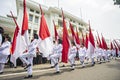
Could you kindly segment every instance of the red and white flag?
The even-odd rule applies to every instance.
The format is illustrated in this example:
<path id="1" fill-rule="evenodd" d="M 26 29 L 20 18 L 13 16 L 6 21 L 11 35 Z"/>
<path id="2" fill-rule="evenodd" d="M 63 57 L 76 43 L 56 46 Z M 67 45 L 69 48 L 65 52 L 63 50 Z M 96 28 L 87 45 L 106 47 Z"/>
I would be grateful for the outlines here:
<path id="1" fill-rule="evenodd" d="M 41 54 L 42 52 L 44 57 L 48 57 L 49 55 L 50 54 L 51 54 L 53 47 L 53 41 L 51 35 L 50 37 L 50 33 L 46 22 L 43 12 L 42 13 L 42 9 L 40 5 L 41 15 L 40 26 L 39 31 L 39 35 L 40 41 L 38 46 L 40 50 Z"/>
<path id="2" fill-rule="evenodd" d="M 67 63 L 68 61 L 68 56 L 69 46 L 70 46 L 68 38 L 68 34 L 66 26 L 66 23 L 64 17 L 63 11 L 62 10 L 63 22 L 63 39 L 62 43 L 63 47 L 62 54 L 62 62 Z"/>
<path id="3" fill-rule="evenodd" d="M 83 35 L 83 31 L 82 33 L 82 42 L 85 46 L 85 40 Z"/>
<path id="4" fill-rule="evenodd" d="M 54 33 L 56 42 L 59 38 L 56 27 L 54 20 L 53 19 L 54 29 Z"/>
<path id="5" fill-rule="evenodd" d="M 15 67 L 16 65 L 16 60 L 20 55 L 21 54 L 22 54 L 25 49 L 26 48 L 24 44 L 25 44 L 25 43 L 21 35 L 19 27 L 14 17 L 13 16 L 12 11 L 11 13 L 12 17 L 16 26 L 16 28 L 14 32 L 14 35 L 12 43 L 11 52 L 11 56 L 10 60 L 14 65 Z"/>
<path id="6" fill-rule="evenodd" d="M 106 50 L 107 50 L 108 46 L 107 48 L 107 44 L 104 37 L 103 36 L 102 34 L 102 48 Z"/>
<path id="7" fill-rule="evenodd" d="M 88 49 L 88 41 L 89 39 L 87 33 L 86 34 L 85 45 L 86 49 Z"/>
<path id="8" fill-rule="evenodd" d="M 23 13 L 23 19 L 22 28 L 22 32 L 21 33 L 24 38 L 27 45 L 28 46 L 30 44 L 28 31 L 28 19 L 26 7 L 26 0 L 24 0 L 23 3 L 24 10 Z"/>
<path id="9" fill-rule="evenodd" d="M 77 29 L 76 27 L 76 34 L 75 34 L 72 24 L 70 22 L 70 27 L 73 39 L 76 45 L 80 45 L 80 41 Z"/>
<path id="10" fill-rule="evenodd" d="M 76 42 L 79 46 L 80 45 L 80 41 L 78 31 L 76 26 L 76 38 L 75 36 Z"/>
<path id="11" fill-rule="evenodd" d="M 89 24 L 89 37 L 88 46 L 88 50 L 89 54 L 93 54 L 94 52 L 95 47 L 94 38 L 90 25 L 90 21 Z"/>
<path id="12" fill-rule="evenodd" d="M 113 48 L 113 43 L 111 41 L 110 45 L 111 51 Z"/>
<path id="13" fill-rule="evenodd" d="M 98 37 L 99 47 L 102 48 L 103 48 L 102 45 L 98 32 L 97 33 Z"/>

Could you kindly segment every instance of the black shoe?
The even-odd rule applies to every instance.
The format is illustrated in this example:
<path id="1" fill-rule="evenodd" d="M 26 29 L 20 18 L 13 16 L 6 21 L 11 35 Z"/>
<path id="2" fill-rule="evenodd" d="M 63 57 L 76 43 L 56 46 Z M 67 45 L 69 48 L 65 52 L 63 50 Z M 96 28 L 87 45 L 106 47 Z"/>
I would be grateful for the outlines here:
<path id="1" fill-rule="evenodd" d="M 94 64 L 90 65 L 93 66 L 94 66 Z"/>
<path id="2" fill-rule="evenodd" d="M 29 64 L 23 69 L 26 69 L 32 65 L 30 64 Z"/>
<path id="3" fill-rule="evenodd" d="M 53 66 L 55 67 L 59 64 L 57 63 Z"/>
<path id="4" fill-rule="evenodd" d="M 73 67 L 71 70 L 75 70 Z"/>
<path id="5" fill-rule="evenodd" d="M 65 67 L 64 63 L 62 66 L 63 67 Z"/>
<path id="6" fill-rule="evenodd" d="M 82 68 L 85 68 L 85 66 L 82 66 Z"/>
<path id="7" fill-rule="evenodd" d="M 34 76 L 31 75 L 27 75 L 29 76 L 24 77 L 24 79 L 32 78 Z"/>
<path id="8" fill-rule="evenodd" d="M 0 74 L 3 74 L 3 72 L 0 72 Z"/>
<path id="9" fill-rule="evenodd" d="M 49 67 L 52 68 L 54 68 L 54 66 Z"/>
<path id="10" fill-rule="evenodd" d="M 59 74 L 60 72 L 61 71 L 57 71 L 56 73 L 55 71 L 55 74 Z"/>

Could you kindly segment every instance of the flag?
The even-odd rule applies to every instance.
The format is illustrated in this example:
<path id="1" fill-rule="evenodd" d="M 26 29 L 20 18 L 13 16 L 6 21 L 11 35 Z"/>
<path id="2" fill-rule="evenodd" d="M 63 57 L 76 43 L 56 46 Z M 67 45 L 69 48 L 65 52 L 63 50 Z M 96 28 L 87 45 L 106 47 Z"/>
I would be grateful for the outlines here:
<path id="1" fill-rule="evenodd" d="M 99 42 L 97 36 L 94 37 L 96 37 L 97 45 L 99 45 Z"/>
<path id="2" fill-rule="evenodd" d="M 80 45 L 80 41 L 77 28 L 76 26 L 76 38 L 75 36 L 76 42 L 79 46 Z"/>
<path id="3" fill-rule="evenodd" d="M 103 49 L 106 49 L 107 50 L 108 46 L 107 48 L 107 44 L 102 34 L 102 45 Z"/>
<path id="4" fill-rule="evenodd" d="M 68 61 L 68 56 L 69 46 L 70 46 L 68 38 L 68 34 L 66 26 L 66 23 L 64 17 L 63 11 L 62 10 L 63 22 L 63 39 L 62 46 L 63 44 L 62 57 L 62 62 L 67 63 Z"/>
<path id="5" fill-rule="evenodd" d="M 23 19 L 22 28 L 22 32 L 21 33 L 24 38 L 27 45 L 28 46 L 30 44 L 28 31 L 28 19 L 26 7 L 26 0 L 24 0 L 23 3 L 24 10 L 23 13 Z"/>
<path id="6" fill-rule="evenodd" d="M 82 33 L 82 42 L 85 46 L 85 40 L 83 35 L 83 31 Z"/>
<path id="7" fill-rule="evenodd" d="M 76 45 L 80 45 L 80 42 L 78 32 L 76 27 L 76 34 L 75 34 L 72 24 L 70 22 L 70 27 L 72 35 L 73 38 Z"/>
<path id="8" fill-rule="evenodd" d="M 116 40 L 113 41 L 116 43 L 116 44 L 119 50 L 120 50 L 120 46 Z"/>
<path id="9" fill-rule="evenodd" d="M 116 56 L 118 53 L 118 48 L 114 42 L 113 45 L 114 43 L 114 47 L 116 51 Z"/>
<path id="10" fill-rule="evenodd" d="M 14 33 L 14 35 L 12 43 L 11 52 L 11 56 L 10 60 L 14 65 L 15 67 L 16 65 L 16 60 L 20 55 L 21 54 L 22 54 L 25 49 L 25 44 L 24 46 L 25 43 L 21 35 L 19 27 L 14 17 L 13 16 L 12 11 L 11 13 L 12 17 L 16 26 Z"/>
<path id="11" fill-rule="evenodd" d="M 87 33 L 86 34 L 85 45 L 86 49 L 88 49 L 88 39 L 89 41 Z"/>
<path id="12" fill-rule="evenodd" d="M 59 39 L 58 34 L 56 28 L 56 26 L 54 21 L 53 19 L 54 29 L 55 40 L 58 40 Z"/>
<path id="13" fill-rule="evenodd" d="M 88 46 L 88 50 L 89 54 L 93 54 L 94 52 L 95 45 L 94 41 L 94 37 L 92 33 L 91 27 L 90 26 L 90 22 L 89 24 L 89 35 Z"/>
<path id="14" fill-rule="evenodd" d="M 98 32 L 97 33 L 98 37 L 99 47 L 102 48 L 102 45 Z"/>
<path id="15" fill-rule="evenodd" d="M 111 51 L 113 49 L 113 45 L 112 42 L 110 43 Z"/>
<path id="16" fill-rule="evenodd" d="M 48 57 L 49 55 L 50 54 L 51 54 L 53 47 L 53 41 L 50 35 L 50 34 L 46 21 L 43 13 L 42 10 L 41 6 L 40 5 L 41 15 L 40 25 L 39 32 L 39 40 L 40 38 L 39 46 L 38 46 L 40 50 L 41 54 L 42 52 L 44 57 Z"/>

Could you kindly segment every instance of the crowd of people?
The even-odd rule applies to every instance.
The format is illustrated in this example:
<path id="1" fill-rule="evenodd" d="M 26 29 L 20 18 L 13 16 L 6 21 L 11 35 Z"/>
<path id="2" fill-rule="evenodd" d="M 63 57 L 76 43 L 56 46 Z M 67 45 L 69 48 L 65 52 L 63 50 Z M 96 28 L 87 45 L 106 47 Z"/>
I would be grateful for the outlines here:
<path id="1" fill-rule="evenodd" d="M 119 50 L 117 56 L 116 54 L 116 50 L 114 49 L 110 49 L 110 48 L 106 50 L 107 49 L 104 49 L 100 48 L 98 44 L 97 44 L 95 48 L 94 53 L 92 53 L 92 55 L 89 54 L 87 49 L 84 44 L 83 42 L 81 45 L 77 45 L 77 47 L 74 41 L 70 41 L 70 45 L 71 44 L 69 48 L 68 55 L 68 61 L 70 64 L 71 70 L 74 70 L 75 68 L 75 63 L 76 57 L 78 57 L 80 61 L 80 64 L 82 64 L 82 68 L 86 67 L 85 62 L 91 60 L 91 66 L 94 66 L 95 65 L 95 61 L 96 59 L 97 63 L 101 64 L 103 62 L 108 62 L 112 59 L 116 59 L 116 57 L 120 57 L 120 52 Z M 19 56 L 20 60 L 25 64 L 25 68 L 23 69 L 27 70 L 27 73 L 29 75 L 24 78 L 31 78 L 33 76 L 32 73 L 33 62 L 33 58 L 36 57 L 36 53 L 40 52 L 39 51 L 37 48 L 38 44 L 38 36 L 37 34 L 33 34 L 33 37 L 31 42 L 29 46 L 28 44 L 28 50 L 25 50 L 22 55 Z M 4 31 L 2 27 L 0 27 L 0 73 L 1 75 L 4 71 L 4 67 L 8 60 L 8 56 L 10 55 L 11 44 L 9 40 L 10 40 L 10 39 L 9 35 L 5 35 L 3 36 Z M 56 73 L 60 73 L 59 62 L 61 62 L 62 52 L 63 47 L 62 46 L 62 41 L 63 40 L 59 39 L 55 41 L 53 41 L 54 44 L 52 52 L 47 58 L 51 61 L 51 67 L 56 69 Z"/>

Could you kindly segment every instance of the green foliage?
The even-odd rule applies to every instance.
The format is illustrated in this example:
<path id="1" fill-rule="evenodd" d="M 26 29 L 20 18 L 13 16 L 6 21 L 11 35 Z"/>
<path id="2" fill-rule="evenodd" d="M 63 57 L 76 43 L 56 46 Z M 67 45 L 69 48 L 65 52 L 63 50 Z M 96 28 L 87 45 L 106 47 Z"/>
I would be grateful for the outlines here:
<path id="1" fill-rule="evenodd" d="M 114 5 L 120 5 L 120 0 L 112 0 L 114 1 Z"/>

